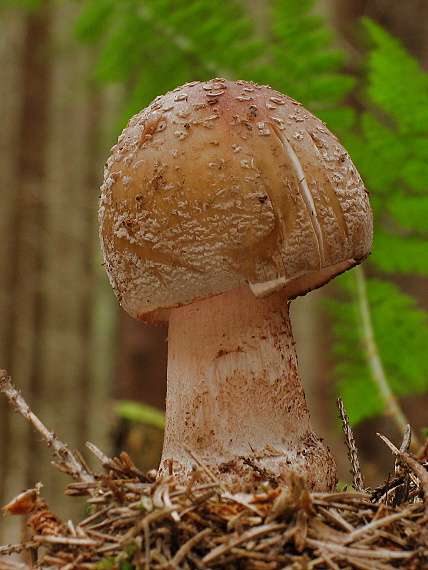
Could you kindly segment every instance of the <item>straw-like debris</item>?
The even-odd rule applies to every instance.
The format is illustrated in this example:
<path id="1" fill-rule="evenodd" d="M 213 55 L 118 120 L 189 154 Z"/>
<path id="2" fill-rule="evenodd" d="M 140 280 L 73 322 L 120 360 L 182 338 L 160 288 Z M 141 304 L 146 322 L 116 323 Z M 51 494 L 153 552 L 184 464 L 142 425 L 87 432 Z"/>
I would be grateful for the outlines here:
<path id="1" fill-rule="evenodd" d="M 86 518 L 76 524 L 62 521 L 53 513 L 41 496 L 40 485 L 21 494 L 3 508 L 6 514 L 26 516 L 32 539 L 24 543 L 0 547 L 0 555 L 28 551 L 33 554 L 34 568 L 49 567 L 65 570 L 81 570 L 118 569 L 122 570 L 233 569 L 263 570 L 290 569 L 328 569 L 389 570 L 396 568 L 415 570 L 428 568 L 428 477 L 426 456 L 414 457 L 404 450 L 399 450 L 386 440 L 400 462 L 394 478 L 374 491 L 344 491 L 336 493 L 310 493 L 299 476 L 291 473 L 286 488 L 269 479 L 253 494 L 233 494 L 225 490 L 196 460 L 194 475 L 185 486 L 171 475 L 152 480 L 137 468 L 125 452 L 111 460 L 93 446 L 89 446 L 103 464 L 104 470 L 97 474 L 76 466 L 76 457 L 71 461 L 61 453 L 60 469 L 75 478 L 65 492 L 70 495 L 86 495 L 88 506 Z M 29 566 L 11 561 L 0 567 L 27 570 Z"/>

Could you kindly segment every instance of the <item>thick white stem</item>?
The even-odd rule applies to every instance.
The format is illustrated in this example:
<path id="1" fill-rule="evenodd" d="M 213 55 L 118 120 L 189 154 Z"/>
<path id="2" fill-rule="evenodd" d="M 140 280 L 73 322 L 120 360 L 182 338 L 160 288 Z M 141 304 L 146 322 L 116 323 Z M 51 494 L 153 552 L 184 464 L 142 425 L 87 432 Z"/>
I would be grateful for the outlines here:
<path id="1" fill-rule="evenodd" d="M 336 481 L 335 466 L 330 454 L 313 433 L 297 368 L 297 362 L 288 311 L 288 300 L 281 291 L 263 299 L 257 299 L 247 286 L 173 310 L 169 325 L 168 383 L 166 429 L 161 469 L 165 470 L 172 459 L 174 469 L 184 478 L 192 471 L 194 461 L 186 451 L 185 446 L 195 452 L 214 473 L 233 488 L 248 489 L 258 484 L 261 476 L 242 461 L 242 457 L 252 460 L 254 464 L 285 481 L 287 472 L 292 468 L 304 477 L 311 488 L 318 490 L 332 490 Z"/>

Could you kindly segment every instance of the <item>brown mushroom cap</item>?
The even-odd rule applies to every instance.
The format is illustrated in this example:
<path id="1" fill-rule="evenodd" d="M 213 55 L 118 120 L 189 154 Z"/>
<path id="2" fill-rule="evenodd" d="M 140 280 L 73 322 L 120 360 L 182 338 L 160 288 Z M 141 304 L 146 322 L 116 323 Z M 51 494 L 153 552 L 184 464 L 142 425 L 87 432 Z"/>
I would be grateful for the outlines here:
<path id="1" fill-rule="evenodd" d="M 214 79 L 207 82 L 189 83 L 155 99 L 149 106 L 131 119 L 114 147 L 106 166 L 99 213 L 102 248 L 108 275 L 121 305 L 133 316 L 145 322 L 168 322 L 168 308 L 180 306 L 248 284 L 258 297 L 285 288 L 290 298 L 304 294 L 365 259 L 372 249 L 372 215 L 365 187 L 347 152 L 325 125 L 296 101 L 268 87 L 249 82 Z"/>

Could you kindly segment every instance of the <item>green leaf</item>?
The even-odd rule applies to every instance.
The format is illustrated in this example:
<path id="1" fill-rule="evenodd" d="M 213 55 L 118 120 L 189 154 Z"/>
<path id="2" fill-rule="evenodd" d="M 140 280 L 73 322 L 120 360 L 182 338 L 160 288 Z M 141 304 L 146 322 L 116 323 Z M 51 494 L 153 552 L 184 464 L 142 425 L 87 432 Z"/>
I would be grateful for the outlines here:
<path id="1" fill-rule="evenodd" d="M 353 78 L 341 72 L 346 57 L 343 51 L 333 48 L 334 35 L 321 15 L 314 14 L 314 1 L 308 0 L 298 2 L 287 0 L 273 0 L 272 5 L 272 38 L 265 51 L 264 58 L 266 63 L 254 67 L 252 71 L 253 78 L 260 83 L 269 83 L 275 88 L 297 99 L 310 109 L 316 111 L 331 108 L 347 94 L 354 84 Z"/>
<path id="2" fill-rule="evenodd" d="M 365 112 L 360 116 L 360 122 L 363 138 L 360 142 L 361 148 L 360 160 L 358 165 L 364 178 L 369 186 L 370 190 L 381 194 L 388 193 L 391 187 L 401 175 L 402 166 L 408 154 L 407 148 L 404 141 L 398 136 L 396 131 L 389 128 L 382 124 L 377 117 L 372 114 Z"/>
<path id="3" fill-rule="evenodd" d="M 395 221 L 399 224 L 400 228 L 417 233 L 426 246 L 428 235 L 428 193 L 419 195 L 413 195 L 408 193 L 402 189 L 398 188 L 388 200 L 387 204 L 388 210 Z"/>
<path id="4" fill-rule="evenodd" d="M 346 408 L 348 417 L 352 425 L 356 425 L 362 421 L 371 418 L 382 415 L 384 410 L 382 399 L 375 389 L 369 377 L 362 375 L 360 367 L 353 366 L 351 362 L 343 362 L 342 366 L 337 366 L 335 372 L 339 380 L 337 385 L 338 393 L 342 399 Z"/>
<path id="5" fill-rule="evenodd" d="M 194 79 L 204 80 L 221 75 L 228 77 L 243 77 L 253 62 L 263 51 L 264 42 L 254 39 L 253 26 L 238 0 L 182 0 L 178 3 L 173 0 L 147 0 L 143 3 L 137 0 L 92 0 L 86 7 L 76 25 L 76 32 L 87 41 L 98 41 L 101 48 L 97 69 L 97 77 L 108 82 L 125 82 L 129 85 L 131 93 L 126 112 L 132 114 L 144 107 L 156 96 Z"/>
<path id="6" fill-rule="evenodd" d="M 375 218 L 375 232 L 373 250 L 370 262 L 377 270 L 388 273 L 411 273 L 428 274 L 428 248 L 426 244 L 428 229 L 428 117 L 428 77 L 419 67 L 417 63 L 395 39 L 378 25 L 364 19 L 364 24 L 374 46 L 368 55 L 366 103 L 370 110 L 363 111 L 354 125 L 354 131 L 345 132 L 344 141 L 371 194 L 371 203 Z"/>
<path id="7" fill-rule="evenodd" d="M 399 291 L 394 284 L 378 279 L 368 279 L 367 284 L 368 300 L 376 344 L 392 391 L 398 396 L 424 391 L 428 388 L 428 321 L 426 312 L 418 308 L 413 298 Z M 385 406 L 371 376 L 367 361 L 367 357 L 361 316 L 359 312 L 355 280 L 352 271 L 339 278 L 345 294 L 342 299 L 328 302 L 329 307 L 335 317 L 334 333 L 335 341 L 334 354 L 341 359 L 335 369 L 335 374 L 338 379 L 338 390 L 345 403 L 351 423 L 357 423 L 363 419 L 382 413 Z"/>
<path id="8" fill-rule="evenodd" d="M 144 34 L 147 40 L 149 35 L 142 22 L 134 17 L 131 12 L 123 16 L 116 24 L 100 56 L 97 68 L 97 75 L 99 79 L 108 82 L 122 82 L 127 80 L 131 75 L 133 71 L 143 60 L 144 45 L 141 44 L 140 37 Z M 155 38 L 152 38 L 153 45 L 156 45 Z"/>
<path id="9" fill-rule="evenodd" d="M 317 113 L 320 119 L 327 123 L 327 127 L 341 138 L 343 132 L 353 129 L 356 121 L 356 112 L 354 108 L 348 107 L 335 107 L 334 109 L 328 108 Z"/>
<path id="10" fill-rule="evenodd" d="M 419 236 L 407 233 L 390 231 L 379 223 L 375 228 L 373 251 L 369 261 L 379 271 L 391 274 L 396 273 L 428 275 L 428 253 L 427 241 Z"/>
<path id="11" fill-rule="evenodd" d="M 165 418 L 163 413 L 159 410 L 151 406 L 133 401 L 123 400 L 119 400 L 115 402 L 115 412 L 118 417 L 122 418 L 134 423 L 142 423 L 151 425 L 163 430 L 165 426 Z"/>
<path id="12" fill-rule="evenodd" d="M 121 560 L 119 566 L 120 570 L 135 570 L 135 565 L 130 562 L 131 561 L 125 560 Z"/>
<path id="13" fill-rule="evenodd" d="M 88 0 L 84 5 L 79 17 L 75 25 L 75 32 L 78 38 L 86 42 L 92 42 L 101 40 L 106 31 L 108 26 L 111 22 L 111 18 L 113 17 L 115 0 Z"/>
<path id="14" fill-rule="evenodd" d="M 369 54 L 368 65 L 368 75 L 369 85 L 367 91 L 372 101 L 385 111 L 395 120 L 401 131 L 416 134 L 427 132 L 428 118 L 428 76 L 422 70 L 418 61 L 413 58 L 409 54 L 398 41 L 379 25 L 368 19 L 364 19 L 363 23 L 369 34 L 371 40 L 375 45 Z"/>
<path id="15" fill-rule="evenodd" d="M 383 357 L 386 373 L 390 380 L 393 390 L 398 396 L 405 395 L 411 392 L 419 392 L 426 389 L 428 385 L 428 321 L 426 312 L 417 308 L 415 299 L 399 291 L 394 284 L 377 279 L 373 279 L 368 281 L 369 302 L 371 307 L 374 330 L 380 353 Z"/>
<path id="16" fill-rule="evenodd" d="M 116 566 L 117 562 L 116 563 L 116 558 L 112 556 L 113 557 L 103 558 L 96 562 L 94 566 L 95 570 L 108 570 L 112 569 Z"/>

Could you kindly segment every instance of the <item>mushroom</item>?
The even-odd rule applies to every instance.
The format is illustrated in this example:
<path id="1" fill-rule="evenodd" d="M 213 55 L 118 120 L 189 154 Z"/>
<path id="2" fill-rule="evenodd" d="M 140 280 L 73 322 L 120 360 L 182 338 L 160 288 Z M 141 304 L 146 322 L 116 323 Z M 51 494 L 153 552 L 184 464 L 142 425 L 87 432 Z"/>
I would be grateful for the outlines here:
<path id="1" fill-rule="evenodd" d="M 289 315 L 290 300 L 316 288 L 365 259 L 370 254 L 372 239 L 372 215 L 365 187 L 347 152 L 322 123 L 299 103 L 269 87 L 245 81 L 218 79 L 189 83 L 159 97 L 129 121 L 107 161 L 99 211 L 102 250 L 109 279 L 120 304 L 132 316 L 146 323 L 168 324 L 168 362 L 165 435 L 160 473 L 171 470 L 183 481 L 195 470 L 195 457 L 232 490 L 253 490 L 265 476 L 284 482 L 291 469 L 301 475 L 313 491 L 332 491 L 336 485 L 336 467 L 330 453 L 313 432 L 299 375 Z"/>

